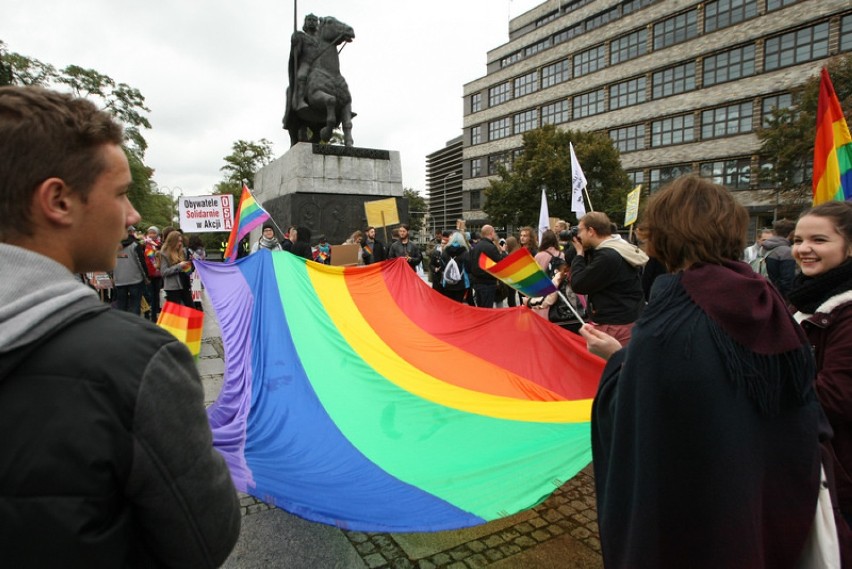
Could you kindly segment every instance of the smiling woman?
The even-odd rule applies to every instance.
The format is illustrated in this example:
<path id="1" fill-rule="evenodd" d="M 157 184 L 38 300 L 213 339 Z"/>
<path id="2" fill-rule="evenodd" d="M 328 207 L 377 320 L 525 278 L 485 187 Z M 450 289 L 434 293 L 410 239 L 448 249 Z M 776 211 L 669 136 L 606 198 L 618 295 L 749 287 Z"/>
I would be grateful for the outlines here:
<path id="1" fill-rule="evenodd" d="M 796 226 L 792 253 L 802 271 L 795 281 L 789 299 L 798 310 L 795 317 L 803 326 L 814 349 L 817 367 L 816 392 L 834 431 L 834 437 L 824 444 L 825 451 L 833 459 L 838 501 L 846 523 L 852 521 L 852 426 L 852 411 L 849 406 L 852 396 L 852 202 L 827 202 L 803 213 Z"/>

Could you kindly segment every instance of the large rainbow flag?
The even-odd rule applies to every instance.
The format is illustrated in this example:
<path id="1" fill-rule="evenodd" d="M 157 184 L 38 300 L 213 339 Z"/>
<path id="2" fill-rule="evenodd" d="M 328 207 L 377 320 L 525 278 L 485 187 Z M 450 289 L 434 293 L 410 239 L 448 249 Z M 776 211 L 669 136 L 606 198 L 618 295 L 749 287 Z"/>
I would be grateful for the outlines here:
<path id="1" fill-rule="evenodd" d="M 821 71 L 813 167 L 813 206 L 829 201 L 842 201 L 852 199 L 852 138 L 839 101 L 835 92 L 827 70 L 824 66 Z"/>
<path id="2" fill-rule="evenodd" d="M 236 257 L 236 249 L 239 242 L 254 229 L 260 226 L 265 221 L 271 217 L 256 201 L 246 185 L 243 185 L 242 192 L 235 218 L 223 257 L 224 262 L 233 261 Z"/>
<path id="3" fill-rule="evenodd" d="M 196 263 L 217 315 L 222 332 L 226 364 L 225 381 L 218 400 L 208 409 L 215 445 L 228 462 L 237 488 L 307 519 L 363 531 L 409 532 L 447 530 L 484 523 L 535 506 L 591 461 L 589 412 L 604 362 L 588 353 L 581 338 L 550 323 L 525 308 L 481 309 L 457 303 L 433 291 L 400 259 L 362 267 L 325 266 L 287 253 L 262 251 L 231 264 Z"/>

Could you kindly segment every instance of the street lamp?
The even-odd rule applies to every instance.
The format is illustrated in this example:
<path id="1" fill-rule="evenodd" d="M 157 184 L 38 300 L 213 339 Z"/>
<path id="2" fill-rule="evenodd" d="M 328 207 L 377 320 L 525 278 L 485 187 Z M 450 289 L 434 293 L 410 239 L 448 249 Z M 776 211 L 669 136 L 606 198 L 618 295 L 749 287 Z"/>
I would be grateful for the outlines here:
<path id="1" fill-rule="evenodd" d="M 447 190 L 446 185 L 447 181 L 450 177 L 459 174 L 457 170 L 446 175 L 443 179 L 443 221 L 442 230 L 447 230 Z"/>

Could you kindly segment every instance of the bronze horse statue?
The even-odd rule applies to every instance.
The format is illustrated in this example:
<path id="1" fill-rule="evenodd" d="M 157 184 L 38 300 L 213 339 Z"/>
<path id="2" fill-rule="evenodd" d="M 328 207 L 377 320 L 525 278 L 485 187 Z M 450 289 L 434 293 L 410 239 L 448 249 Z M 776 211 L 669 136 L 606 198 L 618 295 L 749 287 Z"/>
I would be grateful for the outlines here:
<path id="1" fill-rule="evenodd" d="M 307 47 L 300 48 L 299 53 L 290 52 L 290 85 L 287 91 L 287 102 L 285 115 L 283 120 L 284 128 L 290 132 L 291 146 L 299 142 L 328 142 L 337 126 L 342 125 L 344 146 L 352 146 L 352 119 L 355 115 L 351 109 L 351 97 L 347 83 L 340 73 L 338 45 L 351 42 L 355 36 L 353 28 L 332 17 L 319 18 L 319 26 L 315 36 L 305 36 L 304 32 L 299 32 L 307 41 Z M 297 66 L 309 65 L 306 83 L 301 90 L 296 82 Z M 298 61 L 297 57 L 302 57 L 303 61 Z"/>

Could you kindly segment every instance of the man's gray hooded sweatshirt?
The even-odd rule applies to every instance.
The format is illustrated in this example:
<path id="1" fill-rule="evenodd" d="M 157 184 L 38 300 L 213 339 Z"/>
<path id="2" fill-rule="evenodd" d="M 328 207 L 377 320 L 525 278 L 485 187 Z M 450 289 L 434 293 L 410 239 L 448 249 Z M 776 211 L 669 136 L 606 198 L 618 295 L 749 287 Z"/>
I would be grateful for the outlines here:
<path id="1" fill-rule="evenodd" d="M 203 390 L 191 354 L 172 335 L 134 315 L 109 309 L 62 265 L 33 251 L 0 243 L 0 433 L 0 540 L 3 564 L 12 567 L 216 567 L 225 560 L 239 535 L 240 517 L 238 499 L 225 463 L 213 446 L 203 402 Z"/>

